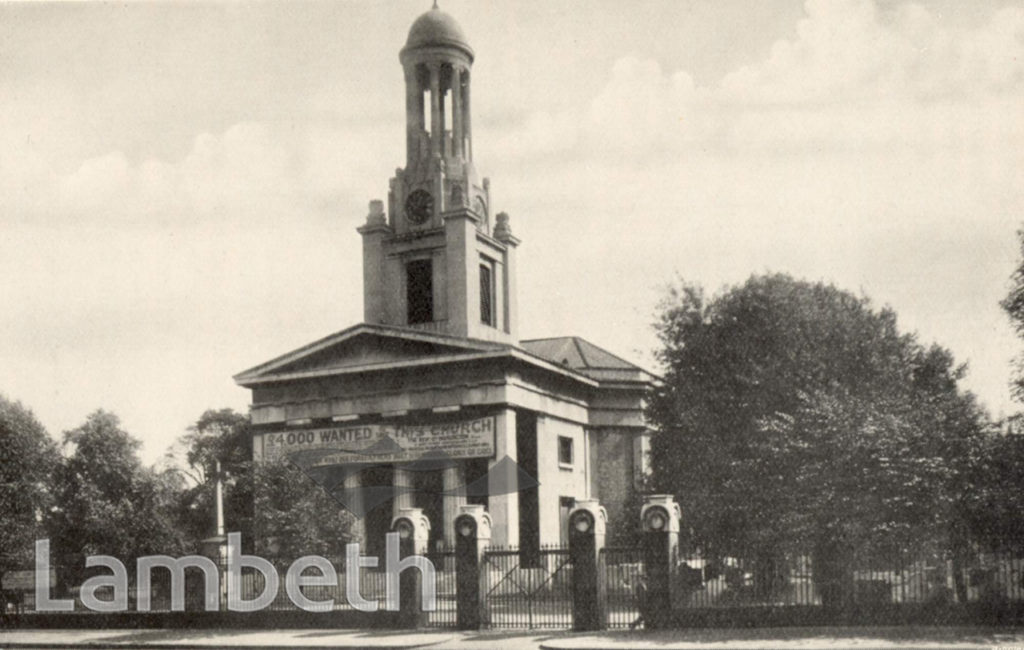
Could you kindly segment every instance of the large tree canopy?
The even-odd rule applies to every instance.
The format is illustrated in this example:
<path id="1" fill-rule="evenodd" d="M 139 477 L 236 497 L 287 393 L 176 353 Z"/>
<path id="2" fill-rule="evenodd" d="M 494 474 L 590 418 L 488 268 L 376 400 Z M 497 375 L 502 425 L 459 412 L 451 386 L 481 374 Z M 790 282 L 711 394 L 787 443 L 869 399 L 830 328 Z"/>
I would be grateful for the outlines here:
<path id="1" fill-rule="evenodd" d="M 118 417 L 108 412 L 98 411 L 89 416 L 83 425 L 64 434 L 64 443 L 69 452 L 58 472 L 56 507 L 51 517 L 55 556 L 73 572 L 83 569 L 85 556 L 102 554 L 115 556 L 132 563 L 136 557 L 155 554 L 179 555 L 185 550 L 182 537 L 176 525 L 173 505 L 180 482 L 171 475 L 157 472 L 143 466 L 138 456 L 139 441 L 122 429 Z"/>
<path id="2" fill-rule="evenodd" d="M 252 461 L 252 428 L 248 417 L 228 409 L 206 411 L 178 442 L 171 456 L 187 466 L 185 471 L 195 483 L 180 493 L 179 514 L 187 538 L 195 541 L 213 535 L 215 466 L 220 462 L 224 491 L 224 514 L 227 531 L 241 531 L 244 550 L 289 559 L 313 553 L 341 556 L 345 542 L 349 542 L 353 517 L 319 485 L 297 468 L 286 463 L 259 464 Z"/>
<path id="3" fill-rule="evenodd" d="M 52 476 L 59 459 L 56 444 L 29 409 L 0 395 L 0 523 L 0 573 L 12 568 L 31 568 L 35 539 L 44 537 L 42 523 L 52 503 Z"/>
<path id="4" fill-rule="evenodd" d="M 249 417 L 226 408 L 217 410 L 209 409 L 178 440 L 168 455 L 168 459 L 190 479 L 179 495 L 178 510 L 181 528 L 187 540 L 194 546 L 201 540 L 215 535 L 215 488 L 217 467 L 219 463 L 223 488 L 224 521 L 230 532 L 241 532 L 244 549 L 251 552 L 253 540 L 253 503 L 252 482 L 248 476 L 251 472 L 252 433 Z"/>
<path id="5" fill-rule="evenodd" d="M 662 308 L 659 324 L 665 379 L 651 400 L 649 414 L 659 433 L 654 437 L 651 454 L 656 488 L 679 495 L 697 543 L 729 554 L 755 548 L 808 548 L 839 543 L 849 545 L 904 534 L 904 538 L 944 534 L 959 512 L 972 457 L 983 434 L 984 417 L 971 398 L 956 387 L 962 371 L 944 349 L 922 347 L 912 335 L 900 333 L 891 309 L 874 310 L 868 300 L 823 284 L 798 281 L 784 275 L 764 275 L 708 299 L 699 288 L 685 286 L 672 290 Z"/>

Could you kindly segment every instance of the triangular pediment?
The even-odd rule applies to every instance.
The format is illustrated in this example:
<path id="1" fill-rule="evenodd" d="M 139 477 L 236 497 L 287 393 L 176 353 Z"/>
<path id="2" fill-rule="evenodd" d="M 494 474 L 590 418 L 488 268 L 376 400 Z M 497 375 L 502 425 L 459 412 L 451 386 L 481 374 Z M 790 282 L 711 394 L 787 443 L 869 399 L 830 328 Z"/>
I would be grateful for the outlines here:
<path id="1" fill-rule="evenodd" d="M 336 372 L 370 370 L 414 362 L 449 359 L 464 356 L 469 357 L 485 353 L 499 352 L 508 348 L 502 344 L 446 336 L 403 328 L 361 324 L 329 336 L 236 375 L 235 381 L 244 386 L 251 384 L 299 376 Z"/>

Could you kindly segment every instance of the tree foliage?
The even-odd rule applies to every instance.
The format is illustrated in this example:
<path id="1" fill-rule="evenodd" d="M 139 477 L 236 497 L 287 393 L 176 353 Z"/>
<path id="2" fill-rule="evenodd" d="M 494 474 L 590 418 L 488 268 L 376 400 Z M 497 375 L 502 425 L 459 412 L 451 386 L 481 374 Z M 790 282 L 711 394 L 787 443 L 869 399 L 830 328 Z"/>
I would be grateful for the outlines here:
<path id="1" fill-rule="evenodd" d="M 863 545 L 875 540 L 945 535 L 953 521 L 963 518 L 963 494 L 984 433 L 984 414 L 956 384 L 964 371 L 945 349 L 920 345 L 914 336 L 899 332 L 893 310 L 873 308 L 868 300 L 820 283 L 801 282 L 784 275 L 763 275 L 708 300 L 701 288 L 686 285 L 671 290 L 662 307 L 658 327 L 663 346 L 659 356 L 666 369 L 663 385 L 652 396 L 649 415 L 659 431 L 651 444 L 656 487 L 680 495 L 698 543 L 729 554 L 755 548 L 781 549 Z"/>
<path id="2" fill-rule="evenodd" d="M 1018 243 L 1021 249 L 1021 259 L 1011 277 L 1012 284 L 1008 294 L 1001 303 L 1001 305 L 1009 317 L 1018 336 L 1024 338 L 1024 229 L 1017 231 Z M 1012 384 L 1014 395 L 1019 401 L 1024 401 L 1024 358 L 1019 358 L 1016 367 L 1016 375 Z"/>
<path id="3" fill-rule="evenodd" d="M 131 561 L 140 556 L 154 554 L 180 554 L 185 547 L 174 517 L 174 503 L 182 482 L 170 474 L 157 472 L 144 466 L 138 456 L 140 442 L 122 429 L 118 417 L 102 410 L 91 413 L 83 425 L 64 434 L 64 445 L 69 452 L 57 472 L 55 510 L 51 513 L 52 553 L 73 572 L 83 568 L 85 556 L 103 554 Z"/>
<path id="4" fill-rule="evenodd" d="M 216 473 L 219 462 L 224 498 L 223 504 L 225 524 L 231 531 L 242 533 L 243 545 L 247 551 L 251 550 L 253 506 L 252 482 L 247 478 L 251 470 L 251 455 L 252 435 L 249 417 L 227 409 L 208 409 L 178 440 L 171 454 L 171 460 L 176 460 L 190 481 L 180 492 L 178 502 L 178 515 L 182 531 L 189 544 L 195 546 L 202 540 L 215 534 L 216 517 L 215 493 Z"/>
<path id="5" fill-rule="evenodd" d="M 213 534 L 215 465 L 220 460 L 224 494 L 225 525 L 228 531 L 241 532 L 244 550 L 284 558 L 293 558 L 312 553 L 340 556 L 351 535 L 352 516 L 317 484 L 297 468 L 286 463 L 259 464 L 252 461 L 252 428 L 248 417 L 227 409 L 206 411 L 177 443 L 177 455 L 183 459 L 195 484 L 183 490 L 180 497 L 179 512 L 188 538 L 197 541 Z"/>
<path id="6" fill-rule="evenodd" d="M 270 462 L 262 464 L 254 464 L 248 478 L 252 483 L 251 491 L 254 495 L 254 525 L 258 552 L 284 559 L 293 559 L 310 553 L 339 558 L 344 552 L 344 546 L 352 540 L 351 530 L 354 518 L 344 507 L 297 467 L 286 462 Z"/>
<path id="7" fill-rule="evenodd" d="M 52 503 L 52 478 L 60 456 L 55 442 L 29 409 L 0 395 L 0 522 L 0 573 L 10 569 L 32 567 L 33 540 L 44 537 L 43 521 Z"/>

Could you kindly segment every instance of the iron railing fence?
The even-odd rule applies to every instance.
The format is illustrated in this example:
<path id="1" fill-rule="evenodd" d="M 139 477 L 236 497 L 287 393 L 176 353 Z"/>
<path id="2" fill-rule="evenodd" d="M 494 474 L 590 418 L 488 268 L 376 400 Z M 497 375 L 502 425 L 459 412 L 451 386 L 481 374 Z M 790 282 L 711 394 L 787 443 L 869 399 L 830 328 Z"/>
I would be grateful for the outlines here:
<path id="1" fill-rule="evenodd" d="M 996 551 L 976 551 L 954 558 L 940 550 L 902 548 L 887 551 L 877 548 L 853 550 L 825 561 L 807 552 L 768 553 L 740 552 L 717 555 L 690 553 L 678 555 L 672 563 L 671 600 L 675 609 L 781 606 L 824 606 L 831 602 L 860 608 L 909 604 L 985 603 L 994 605 L 1024 602 L 1024 552 L 1011 547 Z M 564 628 L 572 626 L 572 565 L 567 547 L 558 546 L 530 549 L 490 547 L 482 558 L 485 605 L 491 628 Z M 637 586 L 646 574 L 641 547 L 606 547 L 600 554 L 599 577 L 604 583 L 608 626 L 615 628 L 636 624 L 642 611 Z M 454 549 L 437 549 L 427 555 L 436 569 L 436 608 L 427 614 L 428 625 L 436 627 L 456 626 L 456 577 Z M 351 574 L 343 558 L 328 558 L 337 573 L 336 585 L 295 587 L 310 600 L 333 600 L 332 610 L 353 610 L 345 589 Z M 383 566 L 359 568 L 358 594 L 385 610 L 387 580 Z M 149 612 L 172 612 L 170 571 L 162 567 L 153 570 Z M 204 611 L 205 585 L 201 569 L 191 567 L 185 570 L 185 610 Z M 298 610 L 287 594 L 289 561 L 270 560 L 278 572 L 279 588 L 266 610 Z M 251 601 L 264 591 L 263 577 L 247 567 L 241 572 L 241 598 Z M 53 598 L 73 598 L 76 611 L 88 611 L 81 602 L 81 576 L 73 586 L 60 585 L 50 592 Z M 134 567 L 128 567 L 128 611 L 138 611 L 139 595 Z M 226 563 L 218 564 L 218 608 L 227 610 Z M 38 611 L 33 591 L 24 591 L 22 609 L 28 614 Z M 104 587 L 96 593 L 100 599 L 112 599 L 112 589 Z M 57 576 L 75 575 L 57 567 Z M 89 574 L 108 575 L 105 568 Z M 307 570 L 306 575 L 319 575 L 315 570 Z"/>
<path id="2" fill-rule="evenodd" d="M 440 547 L 426 555 L 435 568 L 436 589 L 435 604 L 435 609 L 428 612 L 428 627 L 454 628 L 457 624 L 457 590 L 456 557 L 454 548 L 448 548 Z"/>
<path id="3" fill-rule="evenodd" d="M 704 608 L 708 607 L 850 605 L 861 607 L 874 607 L 895 604 L 940 604 L 958 602 L 1003 602 L 1024 601 L 1024 553 L 1017 551 L 989 551 L 970 554 L 957 563 L 946 553 L 902 549 L 888 553 L 860 550 L 816 561 L 811 553 L 758 554 L 738 552 L 735 556 L 713 557 L 689 554 L 678 557 L 673 570 L 672 597 L 673 607 Z"/>
<path id="4" fill-rule="evenodd" d="M 644 597 L 642 582 L 645 578 L 643 551 L 639 545 L 627 547 L 606 547 L 601 550 L 599 560 L 599 571 L 603 572 L 606 599 L 605 604 L 607 627 L 614 628 L 635 627 L 641 623 L 640 617 L 641 601 Z"/>
<path id="5" fill-rule="evenodd" d="M 492 547 L 485 551 L 481 567 L 486 588 L 484 593 L 490 628 L 570 628 L 573 622 L 572 603 L 572 568 L 568 548 L 561 546 L 543 546 L 538 549 L 521 549 L 513 547 Z"/>

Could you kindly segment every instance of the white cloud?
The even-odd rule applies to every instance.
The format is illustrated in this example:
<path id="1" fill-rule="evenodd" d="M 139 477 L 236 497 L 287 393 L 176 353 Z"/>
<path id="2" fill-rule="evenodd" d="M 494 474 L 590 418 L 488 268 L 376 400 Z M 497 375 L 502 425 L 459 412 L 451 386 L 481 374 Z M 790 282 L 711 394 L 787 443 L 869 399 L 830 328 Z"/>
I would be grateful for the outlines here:
<path id="1" fill-rule="evenodd" d="M 17 222 L 41 224 L 78 223 L 150 227 L 157 224 L 183 225 L 227 221 L 266 225 L 297 219 L 317 219 L 366 202 L 374 185 L 384 190 L 387 167 L 365 154 L 378 131 L 373 128 L 348 129 L 344 127 L 280 130 L 258 123 L 239 123 L 218 134 L 204 133 L 197 136 L 187 154 L 175 161 L 149 159 L 136 163 L 119 151 L 85 159 L 73 169 L 62 172 L 53 159 L 25 144 L 10 152 L 9 164 L 0 163 L 3 193 L 0 197 L 0 209 Z"/>
<path id="2" fill-rule="evenodd" d="M 854 102 L 895 97 L 922 99 L 1020 89 L 1024 67 L 1024 10 L 1010 7 L 995 13 L 989 23 L 973 31 L 958 33 L 944 29 L 923 7 L 913 4 L 900 5 L 891 21 L 883 22 L 873 0 L 807 0 L 807 15 L 797 26 L 797 39 L 777 41 L 767 61 L 739 69 L 724 79 L 721 88 L 735 101 L 757 104 L 790 104 Z"/>
<path id="3" fill-rule="evenodd" d="M 795 39 L 777 41 L 767 59 L 727 74 L 716 87 L 697 88 L 686 71 L 665 72 L 656 61 L 625 57 L 616 62 L 602 91 L 588 105 L 557 114 L 537 113 L 504 134 L 493 151 L 496 157 L 512 156 L 521 159 L 553 153 L 583 157 L 606 153 L 633 159 L 693 151 L 764 149 L 779 153 L 847 149 L 914 147 L 1010 151 L 1007 143 L 1024 141 L 1024 39 L 1024 9 L 1010 7 L 995 13 L 989 22 L 969 32 L 947 28 L 919 4 L 900 5 L 891 16 L 882 16 L 873 0 L 809 0 Z"/>

